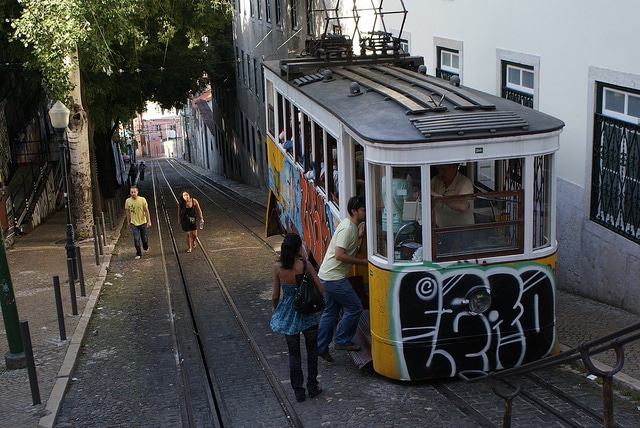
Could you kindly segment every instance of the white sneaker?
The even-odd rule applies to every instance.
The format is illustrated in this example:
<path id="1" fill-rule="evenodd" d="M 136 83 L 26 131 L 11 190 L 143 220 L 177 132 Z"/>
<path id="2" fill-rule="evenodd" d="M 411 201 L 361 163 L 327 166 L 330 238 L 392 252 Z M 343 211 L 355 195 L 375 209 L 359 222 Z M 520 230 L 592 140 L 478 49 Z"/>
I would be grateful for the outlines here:
<path id="1" fill-rule="evenodd" d="M 140 259 L 142 257 L 138 255 L 137 255 L 133 258 L 136 260 Z"/>

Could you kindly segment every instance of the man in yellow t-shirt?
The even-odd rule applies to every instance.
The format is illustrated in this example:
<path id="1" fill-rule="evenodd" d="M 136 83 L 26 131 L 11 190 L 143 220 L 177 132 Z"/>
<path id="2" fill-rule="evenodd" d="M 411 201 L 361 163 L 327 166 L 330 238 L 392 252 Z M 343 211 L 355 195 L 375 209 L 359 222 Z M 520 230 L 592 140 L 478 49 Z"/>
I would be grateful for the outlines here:
<path id="1" fill-rule="evenodd" d="M 348 278 L 348 274 L 353 264 L 364 266 L 368 266 L 368 260 L 357 258 L 358 242 L 365 232 L 365 226 L 364 222 L 366 218 L 365 201 L 362 197 L 354 196 L 348 201 L 347 208 L 349 217 L 342 220 L 336 228 L 333 235 L 318 274 L 324 289 L 325 308 L 320 319 L 318 331 L 318 355 L 325 360 L 331 362 L 335 361 L 328 351 L 328 346 L 334 338 L 334 331 L 340 310 L 345 309 L 335 333 L 335 350 L 358 351 L 360 346 L 351 341 L 355 335 L 363 307 Z"/>
<path id="2" fill-rule="evenodd" d="M 142 254 L 141 251 L 141 241 L 143 250 L 148 251 L 149 247 L 148 243 L 147 228 L 151 226 L 151 219 L 146 199 L 143 197 L 138 195 L 138 188 L 135 184 L 130 187 L 130 196 L 125 202 L 126 219 L 131 228 L 134 240 L 134 244 L 136 251 L 135 259 L 140 259 Z"/>

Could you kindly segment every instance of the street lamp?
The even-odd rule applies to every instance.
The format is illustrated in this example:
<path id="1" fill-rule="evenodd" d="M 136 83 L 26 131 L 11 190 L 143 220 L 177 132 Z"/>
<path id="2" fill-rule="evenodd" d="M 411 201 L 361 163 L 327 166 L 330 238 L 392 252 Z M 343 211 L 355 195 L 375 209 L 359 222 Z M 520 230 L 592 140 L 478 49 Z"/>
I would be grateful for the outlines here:
<path id="1" fill-rule="evenodd" d="M 61 102 L 57 101 L 49 111 L 50 122 L 56 133 L 62 157 L 64 199 L 66 211 L 66 219 L 67 223 L 66 234 L 67 239 L 65 247 L 67 255 L 67 263 L 73 315 L 77 315 L 78 313 L 75 292 L 75 273 L 76 255 L 73 234 L 73 227 L 71 221 L 71 209 L 69 201 L 67 161 L 68 147 L 65 137 L 65 131 L 69 123 L 70 110 Z"/>

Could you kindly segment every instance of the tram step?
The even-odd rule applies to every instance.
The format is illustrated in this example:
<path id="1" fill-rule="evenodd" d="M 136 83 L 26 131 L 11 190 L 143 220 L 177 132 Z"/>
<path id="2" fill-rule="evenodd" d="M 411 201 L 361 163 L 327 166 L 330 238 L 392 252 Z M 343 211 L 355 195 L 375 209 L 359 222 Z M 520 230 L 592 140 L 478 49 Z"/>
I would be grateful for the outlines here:
<path id="1" fill-rule="evenodd" d="M 369 310 L 364 310 L 361 316 L 355 337 L 353 338 L 353 342 L 361 346 L 359 351 L 348 351 L 349 356 L 356 367 L 360 369 L 372 363 L 369 316 Z"/>

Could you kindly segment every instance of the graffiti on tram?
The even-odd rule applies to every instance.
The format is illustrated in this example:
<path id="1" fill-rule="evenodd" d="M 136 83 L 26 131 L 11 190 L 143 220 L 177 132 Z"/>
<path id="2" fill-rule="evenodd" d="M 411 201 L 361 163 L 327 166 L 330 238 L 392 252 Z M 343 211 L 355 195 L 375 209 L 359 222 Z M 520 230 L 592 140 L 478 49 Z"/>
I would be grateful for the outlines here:
<path id="1" fill-rule="evenodd" d="M 400 317 L 395 334 L 401 343 L 401 369 L 409 379 L 420 379 L 448 373 L 453 377 L 458 370 L 474 370 L 491 371 L 519 365 L 549 355 L 555 344 L 554 312 L 555 300 L 553 273 L 543 265 L 528 264 L 520 269 L 502 266 L 475 270 L 467 268 L 462 271 L 453 270 L 409 272 L 399 275 L 396 281 L 396 303 L 400 310 L 396 312 Z M 488 313 L 480 315 L 463 310 L 465 295 L 473 287 L 482 287 L 491 293 L 493 303 Z"/>
<path id="2" fill-rule="evenodd" d="M 295 232 L 304 236 L 308 249 L 319 264 L 323 259 L 337 220 L 331 213 L 329 205 L 311 181 L 304 178 L 298 168 L 278 150 L 272 145 L 268 145 L 272 149 L 270 153 L 270 187 L 277 199 L 280 223 L 287 232 Z"/>

